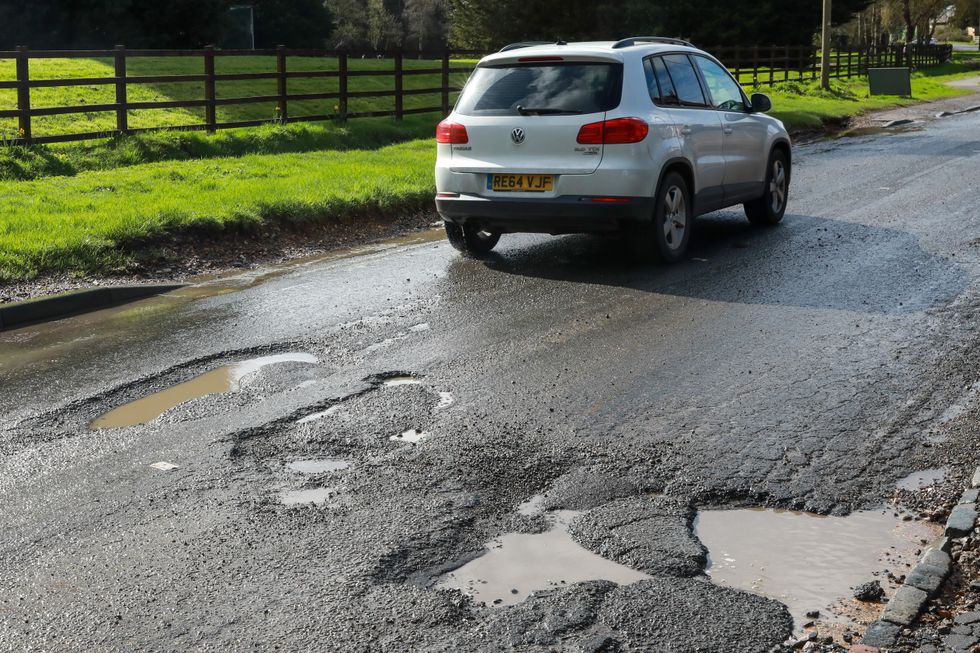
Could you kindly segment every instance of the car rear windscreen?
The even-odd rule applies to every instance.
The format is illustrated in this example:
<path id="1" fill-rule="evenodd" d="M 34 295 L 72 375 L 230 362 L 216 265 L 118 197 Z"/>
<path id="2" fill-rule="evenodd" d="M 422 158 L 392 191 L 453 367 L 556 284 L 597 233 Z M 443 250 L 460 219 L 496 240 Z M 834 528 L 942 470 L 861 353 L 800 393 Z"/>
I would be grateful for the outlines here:
<path id="1" fill-rule="evenodd" d="M 563 62 L 559 63 L 512 64 L 500 66 L 483 66 L 476 69 L 468 81 L 455 110 L 462 115 L 564 115 L 585 114 L 609 111 L 619 106 L 622 90 L 622 65 L 617 63 L 589 62 Z"/>

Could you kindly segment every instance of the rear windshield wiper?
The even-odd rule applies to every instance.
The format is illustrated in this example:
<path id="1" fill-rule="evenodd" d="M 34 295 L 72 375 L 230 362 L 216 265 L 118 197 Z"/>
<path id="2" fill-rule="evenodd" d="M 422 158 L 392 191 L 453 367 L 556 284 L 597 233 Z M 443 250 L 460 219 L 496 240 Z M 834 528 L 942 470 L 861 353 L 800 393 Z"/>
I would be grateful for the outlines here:
<path id="1" fill-rule="evenodd" d="M 582 111 L 576 110 L 553 108 L 529 108 L 518 105 L 516 108 L 519 114 L 524 116 L 535 115 L 578 115 L 583 113 Z"/>

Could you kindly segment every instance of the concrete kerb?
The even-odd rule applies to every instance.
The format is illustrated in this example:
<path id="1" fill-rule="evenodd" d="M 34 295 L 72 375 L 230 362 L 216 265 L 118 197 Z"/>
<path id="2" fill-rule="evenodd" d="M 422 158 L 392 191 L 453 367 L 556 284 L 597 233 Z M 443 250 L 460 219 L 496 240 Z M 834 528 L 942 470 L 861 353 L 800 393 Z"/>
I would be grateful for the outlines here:
<path id="1" fill-rule="evenodd" d="M 12 329 L 34 323 L 48 321 L 118 305 L 182 288 L 187 284 L 144 284 L 128 286 L 107 286 L 66 293 L 58 295 L 0 305 L 0 331 Z"/>
<path id="2" fill-rule="evenodd" d="M 971 489 L 965 490 L 958 504 L 948 518 L 943 539 L 925 552 L 890 602 L 886 606 L 880 618 L 868 627 L 862 640 L 865 650 L 873 651 L 879 648 L 893 646 L 902 628 L 911 625 L 921 613 L 929 599 L 936 595 L 952 569 L 952 560 L 949 554 L 952 546 L 952 539 L 966 537 L 976 527 L 978 494 L 980 487 L 980 467 L 971 478 Z"/>

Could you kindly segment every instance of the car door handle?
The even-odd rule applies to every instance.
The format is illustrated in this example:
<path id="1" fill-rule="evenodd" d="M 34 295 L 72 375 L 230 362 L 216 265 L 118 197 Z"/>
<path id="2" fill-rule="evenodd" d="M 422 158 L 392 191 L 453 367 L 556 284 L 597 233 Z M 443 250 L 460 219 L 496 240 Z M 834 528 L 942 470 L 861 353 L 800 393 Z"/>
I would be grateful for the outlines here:
<path id="1" fill-rule="evenodd" d="M 723 127 L 724 134 L 729 135 L 731 135 L 734 131 L 733 127 L 727 126 Z"/>
<path id="2" fill-rule="evenodd" d="M 682 127 L 681 132 L 682 135 L 691 135 L 693 132 L 692 127 L 686 125 Z"/>

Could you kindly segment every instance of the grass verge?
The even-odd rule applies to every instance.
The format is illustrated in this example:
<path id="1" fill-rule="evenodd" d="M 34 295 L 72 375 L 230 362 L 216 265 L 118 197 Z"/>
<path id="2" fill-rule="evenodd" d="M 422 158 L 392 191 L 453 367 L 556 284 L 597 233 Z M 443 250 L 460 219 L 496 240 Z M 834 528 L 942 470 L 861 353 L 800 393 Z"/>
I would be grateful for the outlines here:
<path id="1" fill-rule="evenodd" d="M 269 155 L 248 155 L 232 159 L 165 162 L 30 181 L 0 183 L 0 280 L 13 281 L 52 271 L 109 272 L 126 265 L 129 257 L 143 248 L 151 248 L 155 238 L 178 233 L 260 231 L 265 225 L 301 226 L 305 223 L 354 220 L 359 217 L 421 210 L 431 204 L 434 149 L 428 138 L 366 151 L 331 151 Z"/>
<path id="2" fill-rule="evenodd" d="M 277 154 L 332 150 L 369 150 L 397 143 L 432 136 L 436 120 L 432 115 L 408 116 L 400 123 L 388 118 L 354 120 L 347 123 L 299 123 L 222 131 L 212 135 L 201 132 L 168 131 L 122 136 L 106 140 L 58 145 L 0 148 L 0 181 L 30 180 L 48 176 L 71 176 L 85 171 L 106 170 L 162 161 L 180 161 L 262 154 Z"/>
<path id="3" fill-rule="evenodd" d="M 832 80 L 830 90 L 820 89 L 818 82 L 787 82 L 771 86 L 760 86 L 748 92 L 762 92 L 771 96 L 774 108 L 772 115 L 782 120 L 790 131 L 819 130 L 830 124 L 839 124 L 846 119 L 877 110 L 911 105 L 969 94 L 968 90 L 948 86 L 947 82 L 974 76 L 980 76 L 980 55 L 976 53 L 964 53 L 956 52 L 952 62 L 933 68 L 914 73 L 912 77 L 912 97 L 888 96 L 870 96 L 867 78 L 856 78 L 848 80 Z"/>

